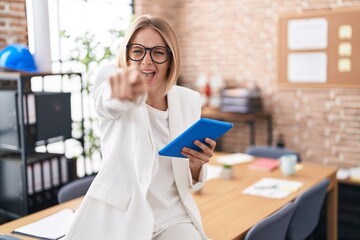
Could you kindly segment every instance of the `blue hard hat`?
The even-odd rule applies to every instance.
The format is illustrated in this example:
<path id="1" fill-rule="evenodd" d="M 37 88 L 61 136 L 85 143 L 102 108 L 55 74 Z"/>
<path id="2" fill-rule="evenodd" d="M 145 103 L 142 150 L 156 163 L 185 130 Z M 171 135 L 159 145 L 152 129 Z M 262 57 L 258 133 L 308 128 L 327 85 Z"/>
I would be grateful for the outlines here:
<path id="1" fill-rule="evenodd" d="M 0 53 L 0 67 L 6 68 L 19 71 L 30 72 L 37 72 L 37 68 L 34 59 L 27 46 L 19 44 L 13 44 L 4 48 Z"/>

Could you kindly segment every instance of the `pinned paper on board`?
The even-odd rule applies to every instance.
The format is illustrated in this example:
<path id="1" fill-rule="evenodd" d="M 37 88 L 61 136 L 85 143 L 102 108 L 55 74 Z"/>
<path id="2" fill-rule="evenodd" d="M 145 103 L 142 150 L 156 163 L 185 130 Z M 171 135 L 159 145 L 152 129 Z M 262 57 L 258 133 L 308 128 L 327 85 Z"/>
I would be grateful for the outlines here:
<path id="1" fill-rule="evenodd" d="M 341 72 L 350 72 L 351 70 L 351 62 L 349 58 L 340 58 L 338 61 L 338 71 Z"/>
<path id="2" fill-rule="evenodd" d="M 297 83 L 301 82 L 312 83 L 323 83 L 327 81 L 327 56 L 325 52 L 312 52 L 308 53 L 290 53 L 288 56 L 288 78 L 289 82 Z"/>
<path id="3" fill-rule="evenodd" d="M 328 21 L 324 18 L 312 18 L 310 19 L 302 19 L 290 20 L 288 23 L 288 49 L 293 50 L 304 50 L 319 49 L 323 49 L 327 48 L 328 44 Z"/>
<path id="4" fill-rule="evenodd" d="M 353 38 L 352 37 L 352 26 L 348 25 L 341 25 L 339 28 L 339 39 L 344 40 Z"/>
<path id="5" fill-rule="evenodd" d="M 342 57 L 350 57 L 352 53 L 352 47 L 351 43 L 347 42 L 343 42 L 339 44 L 338 49 L 338 55 Z"/>

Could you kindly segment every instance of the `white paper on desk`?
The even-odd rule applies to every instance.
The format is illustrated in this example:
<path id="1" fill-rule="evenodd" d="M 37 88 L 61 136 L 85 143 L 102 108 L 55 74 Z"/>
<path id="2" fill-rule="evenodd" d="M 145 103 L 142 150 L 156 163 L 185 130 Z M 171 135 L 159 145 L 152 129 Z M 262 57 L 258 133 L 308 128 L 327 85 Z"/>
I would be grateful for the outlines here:
<path id="1" fill-rule="evenodd" d="M 16 233 L 48 240 L 57 240 L 62 238 L 66 234 L 75 218 L 76 214 L 74 210 L 68 209 L 64 209 L 51 215 L 47 217 L 41 219 L 37 221 L 14 230 L 13 233 Z"/>
<path id="2" fill-rule="evenodd" d="M 242 194 L 246 194 L 259 196 L 269 198 L 281 199 L 286 197 L 292 193 L 298 191 L 304 183 L 297 181 L 286 180 L 271 178 L 262 178 L 257 182 L 249 187 L 243 190 Z"/>
<path id="3" fill-rule="evenodd" d="M 222 170 L 222 166 L 217 166 L 208 164 L 207 167 L 207 175 L 206 180 L 214 179 L 216 178 L 220 178 Z"/>
<path id="4" fill-rule="evenodd" d="M 340 168 L 337 171 L 337 179 L 342 180 L 344 180 L 350 177 L 350 169 Z"/>
<path id="5" fill-rule="evenodd" d="M 254 158 L 253 156 L 248 154 L 242 153 L 235 153 L 233 154 L 229 154 L 217 157 L 216 159 L 216 163 L 217 162 L 228 165 L 235 165 L 237 164 L 249 162 L 253 160 Z"/>

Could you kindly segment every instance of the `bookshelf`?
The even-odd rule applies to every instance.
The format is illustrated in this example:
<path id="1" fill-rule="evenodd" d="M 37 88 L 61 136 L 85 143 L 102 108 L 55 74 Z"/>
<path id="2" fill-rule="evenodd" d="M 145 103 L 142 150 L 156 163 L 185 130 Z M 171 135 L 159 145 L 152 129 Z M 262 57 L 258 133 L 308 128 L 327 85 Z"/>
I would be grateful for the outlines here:
<path id="1" fill-rule="evenodd" d="M 75 140 L 84 155 L 84 120 L 83 99 L 83 81 L 81 73 L 42 73 L 32 74 L 13 72 L 1 72 L 0 77 L 0 97 L 2 113 L 0 119 L 0 218 L 11 220 L 57 204 L 56 196 L 59 188 L 68 182 L 77 178 L 76 167 L 76 162 L 66 156 L 66 141 L 70 139 Z M 65 91 L 63 86 L 66 79 L 79 86 L 77 89 L 81 108 L 80 117 L 74 118 L 72 108 L 72 100 L 74 92 Z M 61 81 L 56 91 L 45 90 L 45 83 L 51 80 L 50 85 L 55 83 L 55 78 Z M 40 81 L 42 86 L 41 90 L 33 91 L 31 86 L 33 81 Z M 61 147 L 60 151 L 49 150 L 48 146 L 54 143 L 60 143 Z"/>

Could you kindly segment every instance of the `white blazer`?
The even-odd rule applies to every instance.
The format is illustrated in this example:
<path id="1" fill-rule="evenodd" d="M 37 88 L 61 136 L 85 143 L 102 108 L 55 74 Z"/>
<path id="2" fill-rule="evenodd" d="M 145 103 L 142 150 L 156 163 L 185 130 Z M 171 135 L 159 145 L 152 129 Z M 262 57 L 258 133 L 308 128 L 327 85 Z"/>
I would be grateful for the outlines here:
<path id="1" fill-rule="evenodd" d="M 107 80 L 109 75 L 118 70 L 113 66 L 107 66 L 95 77 L 94 99 L 96 111 L 100 119 L 101 142 L 103 157 L 103 164 L 82 202 L 76 217 L 69 231 L 66 235 L 66 240 L 97 240 L 101 239 L 108 240 L 150 240 L 153 234 L 154 226 L 154 217 L 146 196 L 150 184 L 152 169 L 154 161 L 158 156 L 153 137 L 144 97 L 136 103 L 111 99 L 111 90 Z M 201 102 L 199 93 L 183 87 L 173 86 L 168 95 L 168 102 L 170 138 L 173 139 L 201 117 Z M 189 168 L 189 160 L 172 158 L 173 173 L 180 197 L 193 223 L 202 235 L 202 239 L 207 239 L 202 226 L 200 214 L 189 189 L 197 190 L 202 187 L 207 172 L 204 165 L 201 171 L 199 182 L 193 185 Z"/>

